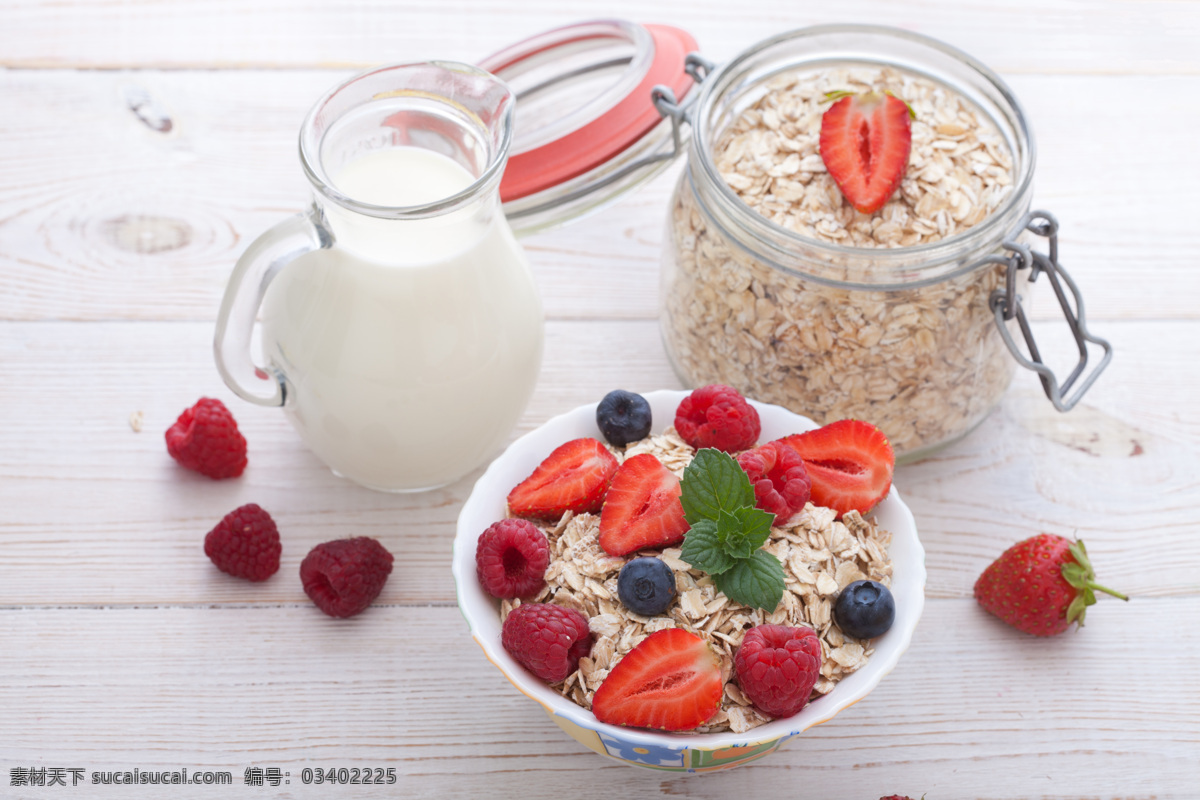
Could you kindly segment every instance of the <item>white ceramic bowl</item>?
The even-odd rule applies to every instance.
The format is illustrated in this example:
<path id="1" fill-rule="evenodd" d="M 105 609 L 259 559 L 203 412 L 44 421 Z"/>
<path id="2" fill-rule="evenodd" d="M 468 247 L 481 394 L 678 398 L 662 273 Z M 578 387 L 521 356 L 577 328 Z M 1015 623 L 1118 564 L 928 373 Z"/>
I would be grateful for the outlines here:
<path id="1" fill-rule="evenodd" d="M 785 740 L 831 718 L 866 695 L 890 672 L 908 647 L 923 608 L 925 579 L 924 555 L 912 515 L 894 487 L 873 513 L 879 524 L 893 534 L 890 552 L 894 567 L 892 589 L 896 604 L 896 617 L 891 630 L 874 640 L 875 651 L 866 665 L 839 682 L 829 694 L 810 703 L 795 716 L 773 721 L 745 733 L 679 734 L 615 726 L 599 722 L 592 713 L 567 700 L 515 661 L 502 646 L 498 603 L 484 591 L 477 580 L 474 557 L 477 539 L 485 528 L 506 515 L 506 495 L 554 449 L 568 440 L 589 436 L 603 440 L 595 421 L 595 404 L 583 406 L 554 418 L 516 441 L 494 461 L 478 481 L 459 515 L 452 564 L 459 606 L 484 654 L 517 689 L 538 703 L 565 732 L 593 751 L 631 765 L 678 772 L 703 772 L 745 764 L 776 750 Z M 760 443 L 817 427 L 812 421 L 780 407 L 751 401 L 763 421 Z M 652 407 L 655 433 L 672 424 L 678 403 L 689 393 L 681 391 L 656 391 L 644 395 Z"/>

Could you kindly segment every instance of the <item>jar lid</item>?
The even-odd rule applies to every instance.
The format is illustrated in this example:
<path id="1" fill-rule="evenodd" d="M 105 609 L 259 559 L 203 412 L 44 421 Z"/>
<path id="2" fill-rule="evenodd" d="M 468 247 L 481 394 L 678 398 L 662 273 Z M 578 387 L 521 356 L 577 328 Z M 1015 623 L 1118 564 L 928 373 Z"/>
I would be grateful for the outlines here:
<path id="1" fill-rule="evenodd" d="M 513 145 L 499 190 L 505 213 L 515 232 L 528 233 L 560 225 L 603 207 L 660 172 L 681 151 L 679 118 L 664 118 L 654 99 L 655 87 L 666 87 L 673 94 L 672 101 L 681 100 L 695 84 L 687 66 L 687 55 L 698 47 L 693 37 L 681 29 L 663 25 L 641 25 L 621 20 L 596 20 L 553 29 L 513 45 L 480 61 L 478 65 L 509 83 L 517 98 Z"/>

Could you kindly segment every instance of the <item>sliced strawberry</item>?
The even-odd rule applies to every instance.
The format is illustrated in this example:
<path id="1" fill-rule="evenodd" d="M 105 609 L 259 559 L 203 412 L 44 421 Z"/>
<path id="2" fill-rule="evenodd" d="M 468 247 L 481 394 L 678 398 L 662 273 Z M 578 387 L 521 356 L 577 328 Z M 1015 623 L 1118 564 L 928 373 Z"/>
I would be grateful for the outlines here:
<path id="1" fill-rule="evenodd" d="M 887 495 L 891 485 L 895 460 L 892 448 L 883 432 L 868 423 L 856 420 L 841 420 L 815 430 L 789 436 L 782 440 L 798 452 L 812 481 L 811 499 L 815 504 L 837 510 L 839 517 L 852 509 L 865 514 Z"/>
<path id="2" fill-rule="evenodd" d="M 523 481 L 510 492 L 507 499 L 513 515 L 555 521 L 566 511 L 595 513 L 600 510 L 609 483 L 618 467 L 618 461 L 601 442 L 592 438 L 582 438 L 567 442 L 556 449 Z"/>
<path id="3" fill-rule="evenodd" d="M 604 723 L 676 731 L 691 730 L 703 724 L 717 712 L 724 690 L 719 660 L 702 638 L 681 629 L 673 628 L 658 631 L 650 635 L 618 662 L 594 694 L 592 709 L 597 719 Z"/>
<path id="4" fill-rule="evenodd" d="M 901 99 L 878 92 L 870 92 L 865 94 L 846 96 L 836 102 L 822 117 L 819 150 L 825 166 L 848 202 L 860 212 L 870 214 L 882 207 L 899 186 L 907 167 L 911 146 L 910 109 Z"/>
<path id="5" fill-rule="evenodd" d="M 599 528 L 599 544 L 611 556 L 622 556 L 644 548 L 668 546 L 680 542 L 689 528 L 680 499 L 682 491 L 680 479 L 664 467 L 653 454 L 643 453 L 626 459 L 616 472 L 604 501 Z"/>

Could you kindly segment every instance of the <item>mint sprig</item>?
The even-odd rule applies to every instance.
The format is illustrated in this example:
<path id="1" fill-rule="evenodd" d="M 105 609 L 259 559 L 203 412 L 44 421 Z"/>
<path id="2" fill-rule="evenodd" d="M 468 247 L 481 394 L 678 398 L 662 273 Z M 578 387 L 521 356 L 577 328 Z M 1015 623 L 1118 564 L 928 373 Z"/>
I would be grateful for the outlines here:
<path id="1" fill-rule="evenodd" d="M 682 484 L 683 490 L 681 499 L 686 519 L 691 526 L 704 519 L 717 521 L 722 508 L 732 511 L 744 507 L 755 507 L 755 494 L 746 474 L 732 457 L 716 449 L 706 448 L 698 452 L 685 470 Z"/>
<path id="2" fill-rule="evenodd" d="M 780 602 L 784 588 L 784 577 L 781 563 L 775 556 L 764 550 L 757 550 L 748 558 L 738 560 L 732 568 L 713 577 L 717 587 L 730 598 L 744 605 L 761 608 L 769 613 L 773 612 Z"/>
<path id="3" fill-rule="evenodd" d="M 726 553 L 720 542 L 718 532 L 718 524 L 712 520 L 702 519 L 691 525 L 684 539 L 682 547 L 681 558 L 693 566 L 715 576 L 732 568 L 737 560 Z"/>
<path id="4" fill-rule="evenodd" d="M 735 602 L 773 612 L 781 599 L 785 587 L 782 565 L 776 557 L 760 549 L 769 537 L 773 515 L 755 507 L 755 493 L 746 474 L 732 457 L 718 450 L 707 448 L 699 451 L 684 472 L 681 500 L 690 529 L 683 541 L 681 559 L 712 576 L 718 588 Z"/>

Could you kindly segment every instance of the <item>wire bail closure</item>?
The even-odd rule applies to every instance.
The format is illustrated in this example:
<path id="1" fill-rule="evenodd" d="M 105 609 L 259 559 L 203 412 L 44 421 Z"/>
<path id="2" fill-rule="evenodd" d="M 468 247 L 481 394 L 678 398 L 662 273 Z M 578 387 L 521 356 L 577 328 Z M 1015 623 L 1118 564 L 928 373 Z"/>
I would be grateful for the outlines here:
<path id="1" fill-rule="evenodd" d="M 670 148 L 646 155 L 613 171 L 589 185 L 577 188 L 551 200 L 508 214 L 510 220 L 520 219 L 541 213 L 549 209 L 576 201 L 591 194 L 597 190 L 621 180 L 629 175 L 661 162 L 674 160 L 684 149 L 682 124 L 688 121 L 688 113 L 701 92 L 692 90 L 681 104 L 678 100 L 674 91 L 666 85 L 658 84 L 651 89 L 651 102 L 663 119 L 669 119 L 672 127 Z M 685 71 L 699 85 L 714 68 L 715 64 L 696 53 L 689 53 L 685 58 Z"/>
<path id="2" fill-rule="evenodd" d="M 698 97 L 699 92 L 689 92 L 689 96 L 683 103 L 679 103 L 674 93 L 669 87 L 660 84 L 653 87 L 651 94 L 652 102 L 662 117 L 672 120 L 676 153 L 680 148 L 680 125 L 688 119 L 688 113 Z M 707 77 L 715 68 L 715 63 L 694 52 L 685 57 L 685 71 L 693 80 L 697 86 L 702 84 Z"/>
<path id="3" fill-rule="evenodd" d="M 630 164 L 608 179 L 613 180 L 651 164 L 676 158 L 683 151 L 682 124 L 690 121 L 687 116 L 700 93 L 696 91 L 690 91 L 684 102 L 680 103 L 672 89 L 660 83 L 651 89 L 651 101 L 662 117 L 671 121 L 672 129 L 672 146 L 670 150 L 648 156 Z M 705 79 L 715 68 L 715 64 L 694 52 L 685 56 L 685 71 L 693 80 L 698 87 Z"/>
<path id="4" fill-rule="evenodd" d="M 1019 364 L 1037 373 L 1047 396 L 1058 411 L 1065 412 L 1073 408 L 1111 361 L 1112 347 L 1108 341 L 1090 333 L 1087 328 L 1082 296 L 1075 282 L 1058 262 L 1058 222 L 1052 214 L 1044 211 L 1031 211 L 1023 218 L 1021 228 L 1048 240 L 1048 256 L 1010 239 L 1002 244 L 1011 254 L 1007 256 L 990 256 L 981 263 L 994 263 L 1007 265 L 1005 288 L 993 290 L 989 298 L 989 305 L 995 316 L 997 327 L 1007 347 Z M 1016 291 L 1016 274 L 1023 269 L 1030 269 L 1028 281 L 1033 283 L 1039 274 L 1046 273 L 1079 350 L 1079 359 L 1075 367 L 1060 385 L 1051 369 L 1042 360 L 1020 297 Z M 1089 359 L 1088 342 L 1102 347 L 1104 354 L 1099 363 L 1082 381 L 1071 396 L 1066 396 L 1086 369 Z M 1029 358 L 1022 353 L 1005 323 L 1016 318 L 1028 349 Z M 1063 289 L 1064 282 L 1070 291 L 1070 298 Z"/>

